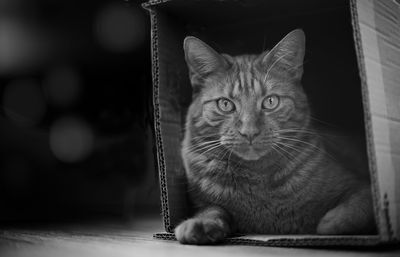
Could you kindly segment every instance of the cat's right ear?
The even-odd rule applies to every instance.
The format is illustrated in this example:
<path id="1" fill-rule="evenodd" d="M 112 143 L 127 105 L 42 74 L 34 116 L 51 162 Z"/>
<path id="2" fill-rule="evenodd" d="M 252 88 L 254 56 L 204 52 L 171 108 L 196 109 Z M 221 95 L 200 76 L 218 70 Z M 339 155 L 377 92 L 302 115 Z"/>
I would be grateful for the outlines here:
<path id="1" fill-rule="evenodd" d="M 203 79 L 211 74 L 223 71 L 227 69 L 229 65 L 226 59 L 205 43 L 199 39 L 191 36 L 185 38 L 184 43 L 184 49 L 186 62 L 188 66 L 190 74 L 190 78 L 193 85 L 196 84 L 196 80 Z"/>
<path id="2" fill-rule="evenodd" d="M 302 76 L 303 72 L 303 62 L 305 51 L 305 35 L 302 29 L 297 29 L 292 31 L 283 38 L 272 50 L 261 55 L 261 64 L 268 76 L 268 72 L 272 69 L 278 70 L 282 74 L 288 78 L 290 77 L 296 80 L 300 80 Z"/>

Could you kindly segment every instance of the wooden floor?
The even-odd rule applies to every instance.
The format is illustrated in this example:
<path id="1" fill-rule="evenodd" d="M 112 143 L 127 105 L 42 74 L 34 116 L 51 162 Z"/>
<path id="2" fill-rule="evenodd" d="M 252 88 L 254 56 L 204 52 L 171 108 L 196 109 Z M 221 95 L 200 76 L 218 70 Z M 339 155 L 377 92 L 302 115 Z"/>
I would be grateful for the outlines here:
<path id="1" fill-rule="evenodd" d="M 236 246 L 221 245 L 217 246 L 195 246 L 181 245 L 174 241 L 164 241 L 152 239 L 152 234 L 163 230 L 159 217 L 136 219 L 135 223 L 125 224 L 110 224 L 106 222 L 90 224 L 34 226 L 28 229 L 23 226 L 5 228 L 0 231 L 0 257 L 7 257 L 101 257 L 110 256 L 114 257 L 137 256 L 198 257 L 227 256 L 231 257 L 240 256 L 294 256 L 298 257 L 307 256 L 394 256 L 400 257 L 400 249 L 394 250 L 365 251 L 353 250 L 327 249 L 283 248 L 270 247 Z"/>

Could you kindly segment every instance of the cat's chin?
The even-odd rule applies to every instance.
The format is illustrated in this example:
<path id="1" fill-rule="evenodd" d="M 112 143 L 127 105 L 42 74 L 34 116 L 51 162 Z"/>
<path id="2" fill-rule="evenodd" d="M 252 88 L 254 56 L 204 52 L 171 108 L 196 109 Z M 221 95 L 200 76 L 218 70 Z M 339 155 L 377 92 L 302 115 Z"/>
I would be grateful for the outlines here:
<path id="1" fill-rule="evenodd" d="M 261 156 L 255 155 L 242 155 L 241 158 L 247 161 L 256 161 L 261 158 Z"/>
<path id="2" fill-rule="evenodd" d="M 247 161 L 256 161 L 258 160 L 265 155 L 258 152 L 251 148 L 250 149 L 243 151 L 245 150 L 238 150 L 240 151 L 234 150 L 234 151 L 239 157 Z"/>

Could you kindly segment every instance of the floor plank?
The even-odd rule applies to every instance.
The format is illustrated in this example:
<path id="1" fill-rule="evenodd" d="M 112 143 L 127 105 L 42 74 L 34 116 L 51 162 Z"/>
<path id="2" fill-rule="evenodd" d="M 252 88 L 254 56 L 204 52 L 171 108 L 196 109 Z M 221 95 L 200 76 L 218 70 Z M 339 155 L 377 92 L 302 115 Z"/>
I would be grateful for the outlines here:
<path id="1" fill-rule="evenodd" d="M 111 256 L 115 257 L 136 256 L 171 256 L 184 257 L 190 256 L 198 257 L 228 256 L 232 257 L 239 256 L 277 256 L 281 257 L 286 256 L 342 256 L 400 256 L 400 249 L 388 251 L 363 251 L 331 249 L 280 248 L 274 247 L 236 246 L 229 245 L 207 246 L 195 246 L 181 245 L 174 241 L 166 241 L 153 239 L 153 233 L 162 231 L 162 225 L 158 217 L 141 218 L 132 223 L 110 223 L 106 222 L 89 224 L 70 224 L 42 226 L 32 228 L 8 227 L 0 231 L 0 256 L 5 257 L 73 257 L 77 256 L 88 257 L 100 257 Z"/>

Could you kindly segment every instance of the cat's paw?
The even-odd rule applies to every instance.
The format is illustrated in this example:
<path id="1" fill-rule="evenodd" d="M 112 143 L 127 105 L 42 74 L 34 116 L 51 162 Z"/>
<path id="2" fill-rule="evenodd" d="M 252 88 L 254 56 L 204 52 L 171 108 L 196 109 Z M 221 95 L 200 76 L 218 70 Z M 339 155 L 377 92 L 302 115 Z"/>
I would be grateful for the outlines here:
<path id="1" fill-rule="evenodd" d="M 227 235 L 227 233 L 223 223 L 220 219 L 210 219 L 192 218 L 183 222 L 175 228 L 175 235 L 177 239 L 180 243 L 187 244 L 214 244 L 219 242 L 223 240 Z"/>

